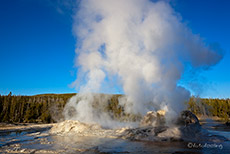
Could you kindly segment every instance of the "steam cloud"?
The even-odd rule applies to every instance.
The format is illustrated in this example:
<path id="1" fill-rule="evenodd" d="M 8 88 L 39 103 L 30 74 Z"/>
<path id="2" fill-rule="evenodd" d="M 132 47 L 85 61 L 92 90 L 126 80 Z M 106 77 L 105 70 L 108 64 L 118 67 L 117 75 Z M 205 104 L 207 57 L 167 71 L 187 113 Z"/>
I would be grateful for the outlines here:
<path id="1" fill-rule="evenodd" d="M 189 91 L 182 87 L 176 84 L 185 71 L 187 65 L 194 69 L 200 69 L 207 68 L 214 65 L 220 61 L 222 57 L 219 49 L 206 45 L 198 35 L 194 35 L 186 25 L 182 23 L 180 16 L 174 11 L 168 3 L 163 1 L 155 2 L 148 0 L 82 0 L 74 17 L 74 23 L 73 27 L 77 40 L 76 57 L 76 63 L 78 67 L 77 79 L 74 84 L 79 91 L 79 94 L 71 99 L 66 106 L 65 111 L 70 107 L 74 107 L 76 112 L 73 116 L 67 115 L 67 110 L 65 113 L 67 119 L 76 119 L 85 122 L 93 122 L 100 123 L 105 122 L 106 117 L 105 113 L 94 111 L 92 103 L 95 98 L 92 93 L 110 92 L 115 92 L 117 87 L 121 87 L 125 95 L 119 100 L 119 104 L 125 106 L 125 112 L 144 114 L 148 111 L 162 109 L 166 110 L 168 117 L 172 117 L 177 113 L 184 109 L 184 101 L 188 99 L 190 95 Z M 106 103 L 106 97 L 99 102 Z"/>

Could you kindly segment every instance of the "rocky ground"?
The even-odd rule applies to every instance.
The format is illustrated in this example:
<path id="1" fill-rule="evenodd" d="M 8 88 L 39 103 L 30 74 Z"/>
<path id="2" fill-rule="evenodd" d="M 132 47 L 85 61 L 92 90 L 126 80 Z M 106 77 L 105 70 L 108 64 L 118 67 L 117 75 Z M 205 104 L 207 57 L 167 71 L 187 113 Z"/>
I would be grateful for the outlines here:
<path id="1" fill-rule="evenodd" d="M 129 127 L 113 129 L 104 128 L 96 124 L 87 124 L 77 121 L 68 120 L 60 123 L 52 124 L 31 124 L 33 125 L 23 124 L 7 125 L 2 124 L 0 128 L 0 153 L 187 153 L 226 153 L 230 152 L 229 145 L 230 145 L 229 141 L 230 137 L 226 135 L 230 132 L 216 130 L 215 127 L 221 126 L 224 127 L 223 124 L 217 124 L 213 121 L 208 120 L 201 123 L 199 121 L 195 115 L 188 111 L 184 111 L 178 119 L 173 125 L 167 125 L 164 118 L 164 112 L 155 112 L 151 111 L 141 120 L 139 127 L 133 128 Z"/>

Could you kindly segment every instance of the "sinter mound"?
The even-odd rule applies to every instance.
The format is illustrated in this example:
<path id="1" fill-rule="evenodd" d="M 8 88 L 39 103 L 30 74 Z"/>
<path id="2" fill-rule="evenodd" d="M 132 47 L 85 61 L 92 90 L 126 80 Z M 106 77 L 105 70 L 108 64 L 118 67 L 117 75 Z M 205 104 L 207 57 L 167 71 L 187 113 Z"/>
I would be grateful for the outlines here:
<path id="1" fill-rule="evenodd" d="M 160 141 L 204 141 L 221 142 L 227 140 L 224 137 L 215 135 L 210 135 L 207 130 L 203 129 L 202 128 L 197 117 L 192 112 L 188 111 L 182 111 L 179 117 L 174 124 L 172 124 L 169 126 L 166 125 L 165 116 L 165 111 L 160 110 L 156 112 L 154 111 L 149 111 L 143 118 L 140 123 L 139 127 L 135 128 L 106 129 L 102 128 L 100 125 L 94 124 L 86 124 L 78 121 L 68 120 L 57 124 L 51 129 L 50 133 L 53 134 L 66 135 L 89 136 L 105 137 L 114 138 L 122 138 L 132 140 Z"/>

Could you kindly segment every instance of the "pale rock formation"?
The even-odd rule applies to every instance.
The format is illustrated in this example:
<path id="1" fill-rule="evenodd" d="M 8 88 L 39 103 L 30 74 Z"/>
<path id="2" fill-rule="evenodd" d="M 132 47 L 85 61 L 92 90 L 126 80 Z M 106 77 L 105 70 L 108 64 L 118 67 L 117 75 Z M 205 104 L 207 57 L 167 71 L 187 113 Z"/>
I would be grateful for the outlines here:
<path id="1" fill-rule="evenodd" d="M 169 126 L 165 126 L 165 112 L 161 110 L 156 112 L 150 110 L 142 119 L 138 128 L 130 128 L 108 129 L 103 128 L 99 125 L 95 124 L 88 124 L 77 121 L 69 120 L 56 124 L 50 131 L 51 134 L 66 135 L 89 136 L 103 137 L 112 138 L 122 138 L 132 140 L 160 141 L 204 141 L 221 142 L 227 139 L 221 136 L 212 135 L 211 136 L 209 132 L 202 128 L 197 117 L 193 113 L 189 111 L 183 111 L 177 120 L 176 123 Z"/>

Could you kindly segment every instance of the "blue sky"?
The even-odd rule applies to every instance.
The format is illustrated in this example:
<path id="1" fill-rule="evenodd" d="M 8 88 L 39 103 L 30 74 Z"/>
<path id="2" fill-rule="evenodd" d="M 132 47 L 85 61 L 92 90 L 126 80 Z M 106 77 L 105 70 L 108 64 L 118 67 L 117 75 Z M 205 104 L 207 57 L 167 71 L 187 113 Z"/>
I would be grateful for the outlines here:
<path id="1" fill-rule="evenodd" d="M 209 70 L 201 73 L 200 76 L 199 86 L 193 93 L 202 97 L 213 97 L 226 98 L 230 98 L 230 38 L 229 40 L 230 32 L 230 11 L 229 9 L 230 5 L 230 1 L 226 0 L 184 0 L 186 1 L 180 0 L 176 0 L 172 2 L 175 10 L 180 13 L 182 17 L 184 22 L 190 27 L 194 34 L 198 34 L 203 38 L 205 42 L 210 43 L 219 43 L 225 52 L 224 57 L 221 62 Z"/>
<path id="2" fill-rule="evenodd" d="M 62 93 L 77 92 L 69 86 L 76 78 L 76 69 L 74 66 L 75 49 L 76 39 L 73 35 L 72 30 L 72 0 L 65 1 L 43 0 L 38 0 L 34 1 L 28 0 L 0 0 L 0 68 L 1 72 L 0 77 L 0 94 L 7 94 L 11 91 L 17 95 L 30 95 L 42 93 Z M 230 1 L 225 0 L 174 0 L 170 2 L 174 8 L 181 16 L 183 20 L 191 29 L 195 34 L 200 34 L 206 43 L 212 43 L 217 42 L 225 51 L 225 56 L 221 62 L 206 72 L 201 72 L 197 85 L 189 85 L 185 79 L 180 81 L 184 86 L 191 89 L 192 93 L 204 97 L 218 97 L 225 98 L 230 97 L 230 45 L 229 41 L 230 31 L 229 29 L 230 25 Z"/>

